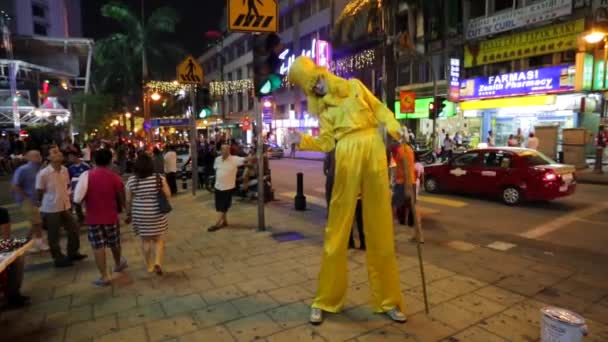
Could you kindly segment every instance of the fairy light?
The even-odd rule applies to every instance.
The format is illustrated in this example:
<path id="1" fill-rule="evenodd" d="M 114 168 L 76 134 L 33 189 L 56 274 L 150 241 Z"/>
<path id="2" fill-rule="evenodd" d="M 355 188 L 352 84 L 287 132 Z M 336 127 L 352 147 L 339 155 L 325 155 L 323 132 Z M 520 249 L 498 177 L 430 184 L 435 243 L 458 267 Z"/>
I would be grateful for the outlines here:
<path id="1" fill-rule="evenodd" d="M 239 93 L 243 93 L 253 89 L 253 81 L 250 79 L 240 79 L 242 80 L 227 81 L 209 82 L 209 89 L 210 95 L 215 96 L 221 96 Z"/>
<path id="2" fill-rule="evenodd" d="M 152 92 L 165 93 L 175 94 L 179 94 L 180 91 L 184 91 L 188 89 L 188 85 L 179 84 L 175 81 L 151 81 L 146 84 L 146 88 Z"/>
<path id="3" fill-rule="evenodd" d="M 373 66 L 376 59 L 376 54 L 374 49 L 368 49 L 354 55 L 337 60 L 332 64 L 332 68 L 336 74 L 341 75 L 349 74 L 355 71 L 365 68 Z"/>

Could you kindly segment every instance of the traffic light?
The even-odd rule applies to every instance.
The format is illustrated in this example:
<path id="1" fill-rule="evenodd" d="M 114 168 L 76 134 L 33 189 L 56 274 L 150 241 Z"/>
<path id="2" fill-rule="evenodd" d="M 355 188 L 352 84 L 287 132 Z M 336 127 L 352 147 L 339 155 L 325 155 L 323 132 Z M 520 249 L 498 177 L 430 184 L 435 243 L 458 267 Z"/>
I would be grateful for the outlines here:
<path id="1" fill-rule="evenodd" d="M 433 102 L 429 102 L 429 117 L 430 119 L 434 118 L 435 114 L 435 103 Z"/>
<path id="2" fill-rule="evenodd" d="M 431 116 L 432 119 L 437 118 L 439 117 L 441 112 L 444 110 L 445 106 L 445 102 L 446 98 L 443 96 L 438 96 L 434 98 L 434 108 L 433 113 Z"/>
<path id="3" fill-rule="evenodd" d="M 267 33 L 265 34 L 256 34 L 252 35 L 254 84 L 255 95 L 259 97 L 269 95 L 281 86 L 282 82 L 282 78 L 279 71 L 281 63 L 279 56 L 283 49 L 283 46 L 278 35 L 274 33 Z"/>
<path id="4" fill-rule="evenodd" d="M 201 101 L 202 105 L 201 110 L 199 113 L 199 118 L 203 119 L 204 118 L 211 116 L 212 112 L 211 107 L 211 101 L 210 92 L 208 88 L 202 88 L 200 92 L 202 98 Z"/>

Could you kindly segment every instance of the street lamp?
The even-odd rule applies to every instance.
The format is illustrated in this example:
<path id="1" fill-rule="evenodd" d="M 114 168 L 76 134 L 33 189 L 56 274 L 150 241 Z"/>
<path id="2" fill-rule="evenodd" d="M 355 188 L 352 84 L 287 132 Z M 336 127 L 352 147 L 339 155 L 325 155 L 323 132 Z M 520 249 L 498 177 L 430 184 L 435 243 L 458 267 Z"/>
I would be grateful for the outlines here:
<path id="1" fill-rule="evenodd" d="M 157 92 L 153 92 L 155 93 L 151 94 L 151 98 L 153 101 L 157 101 L 161 99 L 161 95 Z"/>
<path id="2" fill-rule="evenodd" d="M 132 117 L 132 114 L 129 112 L 126 112 L 125 116 L 128 120 L 129 119 Z"/>
<path id="3" fill-rule="evenodd" d="M 592 31 L 588 33 L 583 37 L 586 42 L 590 44 L 595 44 L 601 41 L 605 38 L 606 34 L 606 33 L 599 31 Z"/>

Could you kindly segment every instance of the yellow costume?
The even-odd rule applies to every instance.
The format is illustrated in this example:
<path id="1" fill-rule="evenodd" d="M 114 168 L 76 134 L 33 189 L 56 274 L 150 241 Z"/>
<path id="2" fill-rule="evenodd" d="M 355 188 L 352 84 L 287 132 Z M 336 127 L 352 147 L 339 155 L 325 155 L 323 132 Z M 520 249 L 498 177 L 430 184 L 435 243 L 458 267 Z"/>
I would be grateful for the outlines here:
<path id="1" fill-rule="evenodd" d="M 346 80 L 329 73 L 325 68 L 317 66 L 309 57 L 298 57 L 291 67 L 288 78 L 291 83 L 300 87 L 308 97 L 308 108 L 311 113 L 318 115 L 321 135 L 317 138 L 302 134 L 299 148 L 304 150 L 328 152 L 336 148 L 335 175 L 328 220 L 325 233 L 324 253 L 320 274 L 317 294 L 312 307 L 329 312 L 339 312 L 344 305 L 348 280 L 347 273 L 347 246 L 358 195 L 362 196 L 364 227 L 367 245 L 367 262 L 372 294 L 373 311 L 384 312 L 397 308 L 404 310 L 397 264 L 395 255 L 393 222 L 390 198 L 386 151 L 383 139 L 377 128 L 380 123 L 385 124 L 389 134 L 396 139 L 400 139 L 400 126 L 388 109 L 358 79 Z M 327 81 L 327 94 L 322 97 L 315 95 L 313 88 L 320 77 Z"/>

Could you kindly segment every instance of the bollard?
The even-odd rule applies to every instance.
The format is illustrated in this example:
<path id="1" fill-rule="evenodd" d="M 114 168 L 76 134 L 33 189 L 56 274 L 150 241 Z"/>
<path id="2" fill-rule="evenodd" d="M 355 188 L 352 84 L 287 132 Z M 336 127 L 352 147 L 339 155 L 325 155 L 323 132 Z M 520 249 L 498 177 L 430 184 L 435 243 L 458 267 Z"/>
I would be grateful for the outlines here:
<path id="1" fill-rule="evenodd" d="M 295 210 L 302 211 L 306 210 L 306 197 L 304 196 L 303 189 L 303 173 L 299 172 L 298 174 L 297 172 L 297 192 L 295 198 L 294 197 L 295 203 Z"/>

